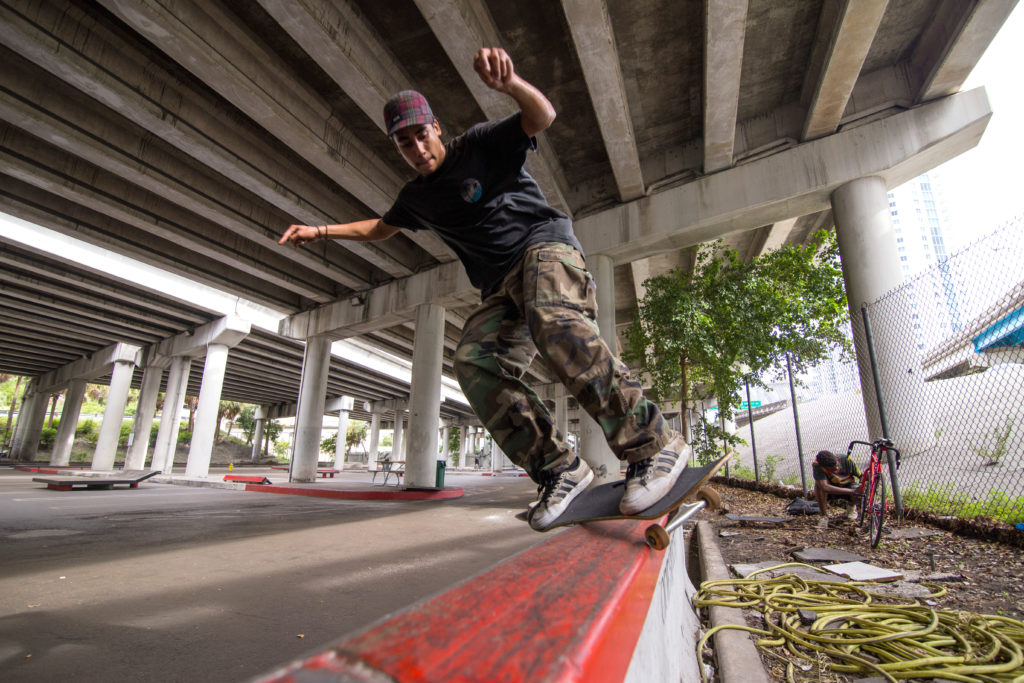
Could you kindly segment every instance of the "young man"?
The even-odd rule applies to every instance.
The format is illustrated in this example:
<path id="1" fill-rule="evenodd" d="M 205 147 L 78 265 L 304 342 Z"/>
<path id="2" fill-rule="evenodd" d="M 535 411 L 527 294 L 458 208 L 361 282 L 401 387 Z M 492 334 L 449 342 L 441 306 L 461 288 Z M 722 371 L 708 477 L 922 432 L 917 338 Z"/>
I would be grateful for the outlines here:
<path id="1" fill-rule="evenodd" d="M 827 520 L 827 502 L 830 496 L 845 498 L 848 502 L 847 516 L 854 519 L 856 515 L 856 487 L 861 476 L 861 472 L 849 456 L 838 457 L 827 450 L 818 452 L 812 466 L 812 474 L 815 486 L 815 496 L 818 503 L 820 514 Z"/>
<path id="2" fill-rule="evenodd" d="M 568 217 L 548 204 L 533 178 L 523 168 L 527 153 L 537 145 L 534 136 L 549 127 L 556 116 L 553 106 L 541 92 L 516 74 L 509 56 L 500 48 L 482 48 L 474 58 L 474 69 L 484 84 L 513 98 L 521 111 L 504 119 L 479 124 L 444 145 L 440 125 L 422 94 L 403 90 L 385 105 L 386 130 L 401 155 L 420 176 L 405 185 L 392 207 L 382 218 L 330 226 L 291 225 L 280 240 L 297 246 L 318 239 L 381 240 L 401 230 L 433 229 L 459 256 L 472 283 L 481 289 L 482 303 L 467 319 L 455 357 L 456 376 L 473 409 L 504 453 L 526 470 L 539 486 L 539 498 L 530 513 L 530 525 L 544 530 L 594 478 L 589 466 L 575 455 L 540 398 L 522 379 L 538 350 L 545 363 L 601 427 L 613 453 L 628 463 L 626 489 L 620 509 L 627 515 L 642 511 L 657 502 L 670 488 L 686 465 L 690 449 L 681 436 L 669 428 L 657 407 L 644 398 L 641 387 L 602 341 L 596 323 L 595 287 Z"/>

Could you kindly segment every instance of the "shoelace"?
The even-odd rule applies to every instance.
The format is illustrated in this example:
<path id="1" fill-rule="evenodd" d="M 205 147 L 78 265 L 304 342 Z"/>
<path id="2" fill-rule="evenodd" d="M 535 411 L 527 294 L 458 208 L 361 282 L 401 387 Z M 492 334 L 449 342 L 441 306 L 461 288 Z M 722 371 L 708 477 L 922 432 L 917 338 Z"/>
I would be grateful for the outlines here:
<path id="1" fill-rule="evenodd" d="M 638 478 L 642 484 L 646 484 L 651 470 L 651 466 L 656 458 L 650 458 L 627 465 L 627 479 Z"/>
<path id="2" fill-rule="evenodd" d="M 553 473 L 545 472 L 540 475 L 541 482 L 538 486 L 538 494 L 539 496 L 538 507 L 544 505 L 555 491 L 561 477 L 561 473 Z"/>

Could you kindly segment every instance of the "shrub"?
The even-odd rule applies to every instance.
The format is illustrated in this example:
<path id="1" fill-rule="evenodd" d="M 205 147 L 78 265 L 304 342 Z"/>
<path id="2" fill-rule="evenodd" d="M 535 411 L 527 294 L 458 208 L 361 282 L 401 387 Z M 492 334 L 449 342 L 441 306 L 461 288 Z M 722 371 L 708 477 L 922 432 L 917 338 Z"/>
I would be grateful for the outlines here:
<path id="1" fill-rule="evenodd" d="M 48 449 L 52 448 L 57 434 L 57 430 L 53 428 L 44 428 L 41 432 L 39 441 L 39 445 L 41 448 Z"/>
<path id="2" fill-rule="evenodd" d="M 86 419 L 78 423 L 75 434 L 76 438 L 81 438 L 95 445 L 98 435 L 99 428 L 96 422 L 90 419 Z"/>
<path id="3" fill-rule="evenodd" d="M 190 444 L 192 436 L 192 432 L 185 430 L 180 430 L 178 434 L 177 443 L 182 445 L 186 445 Z"/>
<path id="4" fill-rule="evenodd" d="M 120 428 L 120 432 L 118 442 L 118 446 L 123 447 L 127 446 L 128 440 L 131 433 L 133 427 L 131 423 L 122 423 Z"/>

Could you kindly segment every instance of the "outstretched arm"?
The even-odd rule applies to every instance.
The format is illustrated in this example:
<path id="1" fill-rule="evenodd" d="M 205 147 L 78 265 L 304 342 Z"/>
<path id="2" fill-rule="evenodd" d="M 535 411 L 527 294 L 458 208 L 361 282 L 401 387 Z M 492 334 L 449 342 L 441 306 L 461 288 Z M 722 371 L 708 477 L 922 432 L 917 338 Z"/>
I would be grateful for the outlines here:
<path id="1" fill-rule="evenodd" d="M 370 219 L 344 224 L 312 226 L 306 225 L 290 225 L 279 241 L 279 245 L 289 242 L 296 247 L 309 242 L 327 239 L 342 239 L 356 241 L 374 241 L 387 239 L 399 231 L 399 228 L 386 224 L 380 219 Z"/>
<path id="2" fill-rule="evenodd" d="M 556 113 L 552 104 L 537 88 L 524 80 L 515 73 L 512 61 L 503 48 L 480 48 L 474 59 L 474 68 L 484 84 L 495 90 L 509 95 L 516 101 L 522 113 L 521 121 L 524 132 L 531 137 L 548 128 L 554 121 Z"/>

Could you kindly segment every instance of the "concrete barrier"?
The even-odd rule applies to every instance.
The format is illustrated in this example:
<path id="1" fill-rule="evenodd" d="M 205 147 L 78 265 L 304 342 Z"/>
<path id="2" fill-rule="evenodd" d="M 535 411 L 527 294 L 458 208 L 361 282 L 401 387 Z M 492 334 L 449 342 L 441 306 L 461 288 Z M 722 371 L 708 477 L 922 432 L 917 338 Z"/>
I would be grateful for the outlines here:
<path id="1" fill-rule="evenodd" d="M 673 542 L 665 552 L 651 551 L 643 541 L 647 522 L 621 521 L 570 528 L 473 579 L 389 617 L 306 658 L 291 663 L 256 680 L 261 682 L 310 680 L 325 681 L 576 681 L 597 682 L 699 680 L 695 651 L 699 624 L 690 602 L 694 589 L 686 570 L 686 547 L 682 531 L 675 532 Z"/>

